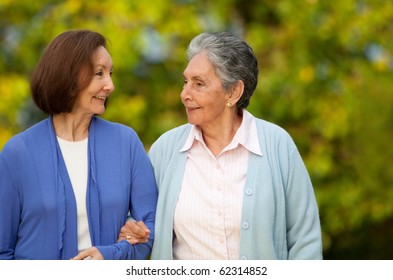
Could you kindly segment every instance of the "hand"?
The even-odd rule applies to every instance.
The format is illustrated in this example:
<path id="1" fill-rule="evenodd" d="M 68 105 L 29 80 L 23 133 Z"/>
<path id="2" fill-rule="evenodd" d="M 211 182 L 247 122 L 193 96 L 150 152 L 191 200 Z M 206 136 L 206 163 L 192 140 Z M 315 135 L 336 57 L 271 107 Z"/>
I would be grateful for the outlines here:
<path id="1" fill-rule="evenodd" d="M 72 260 L 102 260 L 104 259 L 102 255 L 96 247 L 91 247 L 81 252 L 76 256 L 71 259 Z"/>
<path id="2" fill-rule="evenodd" d="M 143 221 L 141 221 L 137 222 L 132 220 L 128 220 L 125 225 L 121 228 L 118 239 L 118 242 L 125 239 L 126 240 L 131 244 L 133 245 L 137 243 L 147 243 L 150 235 L 150 231 Z"/>

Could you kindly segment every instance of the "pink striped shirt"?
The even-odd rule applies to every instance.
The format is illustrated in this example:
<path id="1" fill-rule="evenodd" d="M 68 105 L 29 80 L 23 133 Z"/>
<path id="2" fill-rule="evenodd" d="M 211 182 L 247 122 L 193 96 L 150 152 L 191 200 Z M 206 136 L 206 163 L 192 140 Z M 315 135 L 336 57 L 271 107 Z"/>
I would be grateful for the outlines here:
<path id="1" fill-rule="evenodd" d="M 240 232 L 242 201 L 248 163 L 248 157 L 250 152 L 261 155 L 257 134 L 255 120 L 253 116 L 243 109 L 243 121 L 231 142 L 216 158 L 205 145 L 201 130 L 195 126 L 191 130 L 187 140 L 181 151 L 189 151 L 182 185 L 174 215 L 174 228 L 175 236 L 173 250 L 175 259 L 239 259 Z"/>

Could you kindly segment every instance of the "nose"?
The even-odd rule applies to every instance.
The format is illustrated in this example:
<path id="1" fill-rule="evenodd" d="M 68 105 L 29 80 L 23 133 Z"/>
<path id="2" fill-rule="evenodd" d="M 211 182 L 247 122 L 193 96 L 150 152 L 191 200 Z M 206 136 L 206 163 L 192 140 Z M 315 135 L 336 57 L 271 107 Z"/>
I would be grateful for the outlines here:
<path id="1" fill-rule="evenodd" d="M 189 89 L 188 88 L 186 82 L 183 86 L 183 88 L 180 95 L 181 100 L 185 101 L 186 100 L 191 98 Z"/>
<path id="2" fill-rule="evenodd" d="M 109 93 L 112 93 L 114 91 L 115 87 L 111 76 L 109 76 L 105 82 L 104 86 L 104 90 Z"/>

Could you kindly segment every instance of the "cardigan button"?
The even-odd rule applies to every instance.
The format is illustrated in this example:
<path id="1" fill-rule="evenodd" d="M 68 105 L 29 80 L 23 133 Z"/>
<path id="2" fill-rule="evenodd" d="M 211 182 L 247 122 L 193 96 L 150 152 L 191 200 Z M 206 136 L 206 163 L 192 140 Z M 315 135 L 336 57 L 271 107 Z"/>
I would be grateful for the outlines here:
<path id="1" fill-rule="evenodd" d="M 242 228 L 246 230 L 250 227 L 249 223 L 247 222 L 243 222 L 242 224 Z"/>
<path id="2" fill-rule="evenodd" d="M 246 194 L 246 195 L 250 196 L 253 195 L 253 190 L 251 188 L 247 188 L 245 192 Z"/>
<path id="3" fill-rule="evenodd" d="M 247 256 L 241 256 L 241 260 L 248 260 Z"/>

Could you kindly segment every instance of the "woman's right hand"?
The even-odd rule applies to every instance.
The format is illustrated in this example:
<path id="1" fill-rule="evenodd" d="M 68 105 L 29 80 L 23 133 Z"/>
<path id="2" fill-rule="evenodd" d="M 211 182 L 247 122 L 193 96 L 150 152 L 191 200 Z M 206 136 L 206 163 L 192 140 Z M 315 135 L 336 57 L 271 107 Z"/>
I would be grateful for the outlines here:
<path id="1" fill-rule="evenodd" d="M 150 231 L 143 221 L 141 221 L 137 222 L 132 220 L 128 220 L 125 225 L 121 228 L 118 239 L 117 241 L 126 240 L 131 244 L 133 245 L 139 243 L 147 243 L 150 235 Z"/>

